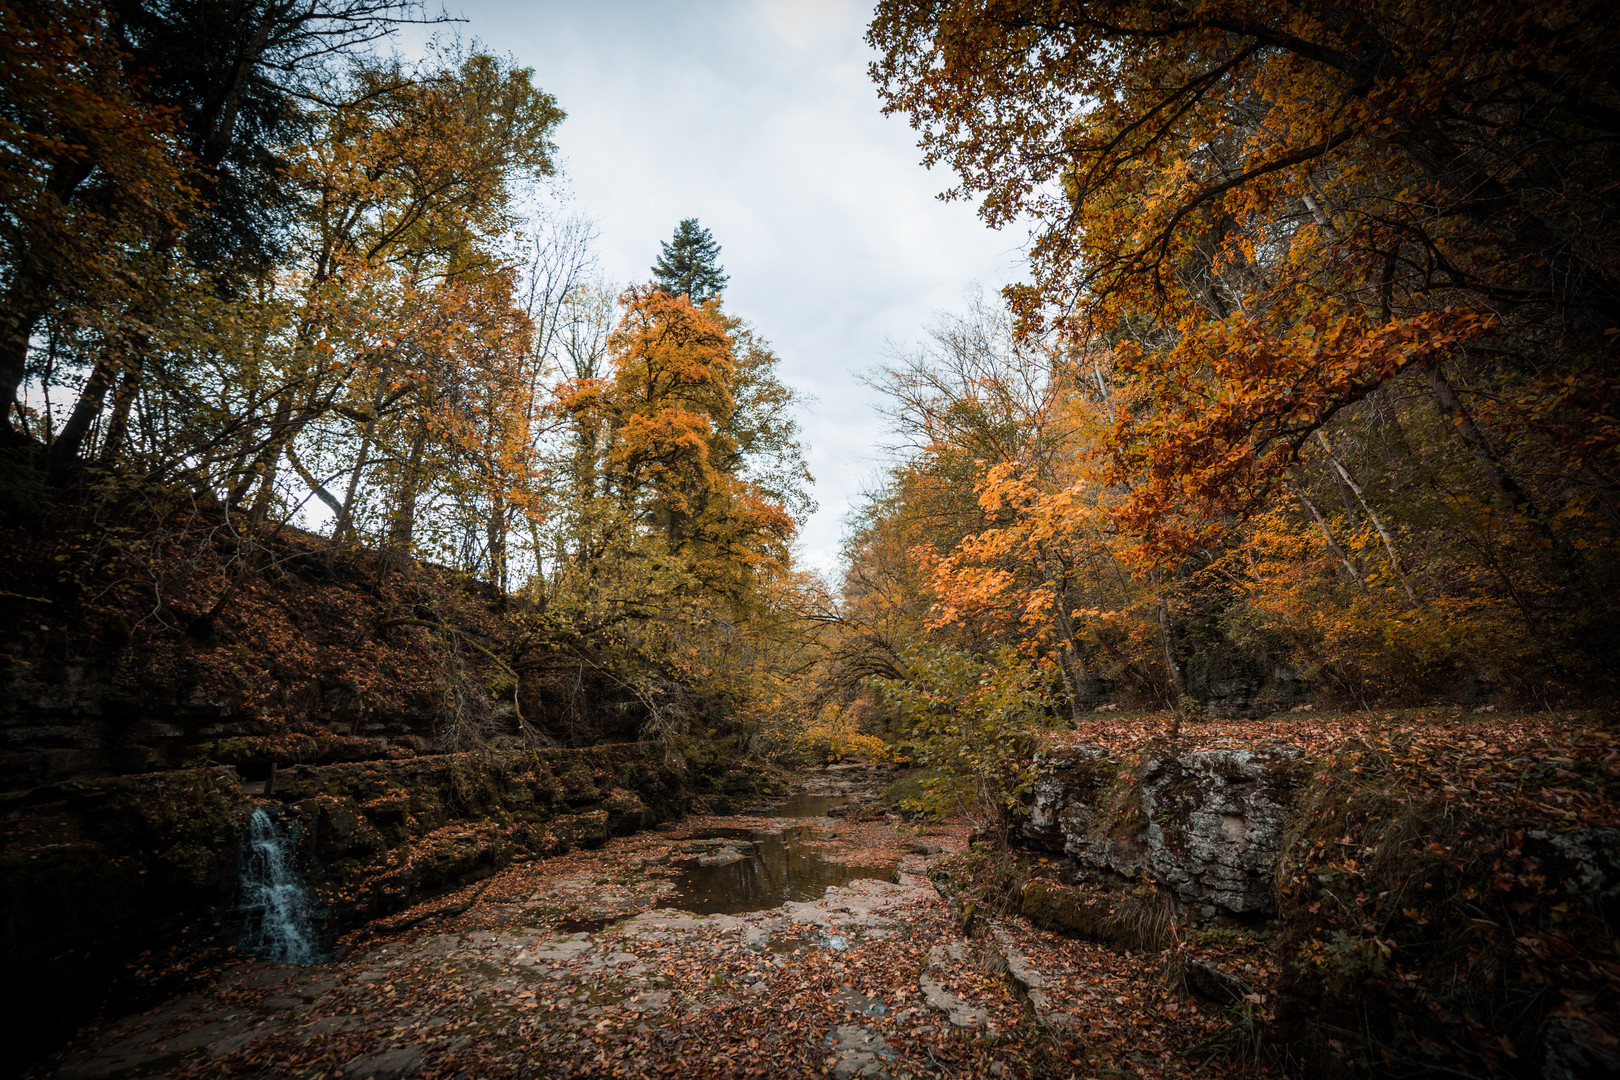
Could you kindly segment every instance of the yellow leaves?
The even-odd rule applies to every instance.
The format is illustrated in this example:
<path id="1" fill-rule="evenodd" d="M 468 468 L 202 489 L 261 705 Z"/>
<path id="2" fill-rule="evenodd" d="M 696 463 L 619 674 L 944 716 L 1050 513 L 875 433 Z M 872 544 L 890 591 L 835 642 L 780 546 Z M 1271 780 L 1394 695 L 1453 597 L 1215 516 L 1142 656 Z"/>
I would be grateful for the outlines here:
<path id="1" fill-rule="evenodd" d="M 582 437 L 587 431 L 600 476 L 592 481 L 627 534 L 607 538 L 614 548 L 645 543 L 680 565 L 705 590 L 738 603 L 787 569 L 796 522 L 779 498 L 737 474 L 748 450 L 734 433 L 767 420 L 741 415 L 732 389 L 743 381 L 733 344 L 733 330 L 716 305 L 695 308 L 689 300 L 650 287 L 627 290 L 620 298 L 623 314 L 607 341 L 610 377 L 568 380 L 554 391 L 555 410 L 570 417 Z M 754 374 L 776 360 L 744 332 L 744 356 Z M 769 406 L 750 397 L 749 408 Z"/>

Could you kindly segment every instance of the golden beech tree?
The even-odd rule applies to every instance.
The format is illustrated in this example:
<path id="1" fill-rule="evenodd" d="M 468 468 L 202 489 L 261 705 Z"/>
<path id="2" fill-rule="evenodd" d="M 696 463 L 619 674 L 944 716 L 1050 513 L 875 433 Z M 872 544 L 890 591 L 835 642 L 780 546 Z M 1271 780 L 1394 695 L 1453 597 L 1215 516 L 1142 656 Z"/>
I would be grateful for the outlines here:
<path id="1" fill-rule="evenodd" d="M 735 315 L 662 292 L 591 284 L 590 224 L 547 213 L 559 105 L 514 61 L 439 42 L 414 64 L 358 48 L 412 13 L 390 1 L 95 6 L 70 0 L 11 0 L 0 6 L 0 254 L 0 390 L 13 408 L 0 435 L 0 509 L 103 521 L 137 506 L 153 509 L 148 531 L 162 537 L 172 517 L 205 528 L 220 572 L 187 581 L 200 595 L 182 628 L 204 642 L 243 614 L 288 546 L 316 544 L 330 572 L 376 567 L 389 589 L 420 590 L 420 602 L 381 617 L 377 629 L 415 637 L 442 678 L 447 737 L 626 738 L 736 720 L 745 729 L 783 728 L 785 687 L 816 646 L 805 611 L 827 606 L 818 580 L 793 568 L 791 544 L 810 502 L 790 391 L 767 341 Z"/>
<path id="2" fill-rule="evenodd" d="M 544 596 L 544 616 L 535 622 L 534 638 L 592 659 L 592 677 L 607 679 L 610 694 L 631 696 L 648 718 L 641 731 L 663 735 L 700 721 L 701 710 L 725 701 L 734 721 L 759 735 L 784 729 L 786 668 L 803 666 L 815 645 L 803 613 L 817 604 L 817 584 L 793 569 L 790 545 L 798 527 L 793 508 L 807 506 L 790 392 L 774 375 L 775 358 L 758 336 L 711 301 L 700 307 L 656 287 L 630 288 L 619 296 L 620 319 L 610 334 L 583 333 L 567 338 L 569 376 L 555 390 L 554 411 L 565 424 L 552 464 L 556 553 L 549 578 L 537 583 Z M 587 289 L 578 308 L 590 324 L 599 325 L 601 295 Z"/>
<path id="3" fill-rule="evenodd" d="M 730 342 L 719 319 L 683 298 L 649 286 L 621 297 L 624 315 L 608 347 L 614 375 L 606 398 L 614 431 L 608 459 L 615 489 L 627 505 L 635 505 L 648 524 L 661 531 L 669 548 L 675 552 L 692 539 L 696 523 L 723 485 L 719 458 L 727 449 L 718 430 L 735 406 L 729 388 L 733 365 Z"/>

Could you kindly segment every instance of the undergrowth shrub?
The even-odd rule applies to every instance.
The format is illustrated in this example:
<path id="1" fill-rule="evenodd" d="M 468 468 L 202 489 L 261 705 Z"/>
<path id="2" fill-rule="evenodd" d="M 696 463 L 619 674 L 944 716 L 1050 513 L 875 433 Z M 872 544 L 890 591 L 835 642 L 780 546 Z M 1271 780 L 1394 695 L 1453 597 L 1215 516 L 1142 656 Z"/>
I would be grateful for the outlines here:
<path id="1" fill-rule="evenodd" d="M 1537 767 L 1530 753 L 1500 771 L 1489 758 L 1436 760 L 1432 751 L 1399 740 L 1384 745 L 1355 741 L 1328 757 L 1299 813 L 1278 871 L 1279 951 L 1286 960 L 1279 998 L 1278 1030 L 1311 1075 L 1542 1075 L 1537 1052 L 1555 1019 L 1590 1026 L 1600 1044 L 1620 1013 L 1620 958 L 1613 915 L 1561 852 L 1603 842 L 1602 830 L 1558 831 L 1523 827 L 1527 808 L 1513 800 Z M 1562 786 L 1546 790 L 1600 795 L 1615 782 L 1602 772 L 1584 776 L 1573 760 L 1545 753 Z"/>
<path id="2" fill-rule="evenodd" d="M 868 683 L 898 715 L 907 737 L 903 748 L 928 771 L 923 794 L 906 805 L 912 813 L 938 817 L 958 812 L 1005 835 L 1034 779 L 1032 734 L 1050 721 L 1039 691 L 1041 673 L 1011 649 L 999 649 L 984 658 L 946 645 L 908 648 L 904 657 L 909 679 L 874 678 Z"/>
<path id="3" fill-rule="evenodd" d="M 898 761 L 902 758 L 880 737 L 861 731 L 856 719 L 843 710 L 830 705 L 825 707 L 799 732 L 795 741 L 795 748 L 810 758 L 830 764 L 849 758 L 861 758 L 877 761 Z"/>
<path id="4" fill-rule="evenodd" d="M 897 812 L 909 821 L 937 821 L 939 816 L 929 813 L 927 798 L 930 785 L 937 782 L 938 778 L 934 770 L 914 770 L 887 785 L 879 794 L 879 802 L 884 806 Z"/>

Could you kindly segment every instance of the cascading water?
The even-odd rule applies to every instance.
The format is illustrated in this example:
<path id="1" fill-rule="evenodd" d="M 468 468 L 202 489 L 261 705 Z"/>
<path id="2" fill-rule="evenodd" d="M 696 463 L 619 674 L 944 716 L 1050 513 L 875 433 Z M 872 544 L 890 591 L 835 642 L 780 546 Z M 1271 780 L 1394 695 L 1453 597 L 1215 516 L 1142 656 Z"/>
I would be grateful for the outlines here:
<path id="1" fill-rule="evenodd" d="M 297 838 L 296 826 L 282 829 L 263 807 L 256 807 L 250 816 L 249 829 L 239 860 L 240 907 L 245 917 L 243 943 L 246 950 L 271 961 L 293 964 L 315 964 L 321 959 L 317 936 L 312 927 L 310 897 L 294 867 Z"/>

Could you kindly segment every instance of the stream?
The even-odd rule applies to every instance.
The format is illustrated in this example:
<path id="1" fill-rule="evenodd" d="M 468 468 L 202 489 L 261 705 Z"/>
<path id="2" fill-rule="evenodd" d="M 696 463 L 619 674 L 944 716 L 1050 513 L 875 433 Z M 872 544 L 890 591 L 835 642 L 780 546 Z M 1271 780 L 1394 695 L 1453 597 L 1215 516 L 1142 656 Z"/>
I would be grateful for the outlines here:
<path id="1" fill-rule="evenodd" d="M 514 865 L 482 882 L 347 937 L 326 964 L 291 964 L 250 957 L 228 963 L 210 983 L 142 1013 L 98 1022 L 28 1076 L 42 1080 L 241 1077 L 378 1080 L 561 1076 L 1042 1076 L 1028 1061 L 1029 1001 L 1006 975 L 1016 956 L 967 937 L 928 877 L 930 863 L 966 845 L 966 825 L 930 829 L 923 840 L 875 803 L 875 792 L 893 776 L 885 769 L 843 766 L 819 770 L 786 802 L 731 816 L 698 816 L 609 842 L 604 848 Z M 261 916 L 297 923 L 298 907 L 276 889 L 285 868 L 256 848 L 262 888 L 255 896 Z"/>
<path id="2" fill-rule="evenodd" d="M 699 841 L 721 841 L 710 853 L 685 860 L 668 907 L 698 914 L 734 914 L 761 910 L 792 902 L 820 899 L 829 887 L 840 886 L 861 878 L 888 880 L 894 876 L 895 866 L 861 867 L 830 861 L 810 845 L 816 834 L 813 826 L 797 826 L 770 832 L 735 829 L 713 830 L 693 838 Z"/>
<path id="3" fill-rule="evenodd" d="M 852 865 L 831 859 L 816 845 L 817 839 L 836 838 L 834 814 L 848 813 L 859 805 L 848 795 L 812 794 L 801 790 L 775 806 L 747 813 L 751 818 L 813 820 L 811 824 L 777 825 L 764 829 L 723 828 L 694 833 L 692 843 L 682 847 L 681 869 L 667 902 L 670 907 L 697 914 L 734 914 L 762 910 L 790 902 L 820 899 L 829 887 L 842 886 L 859 879 L 890 880 L 897 869 L 893 861 L 874 866 Z"/>

